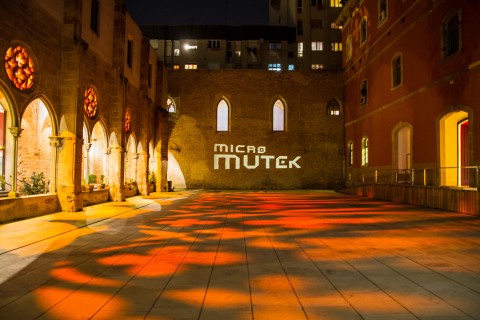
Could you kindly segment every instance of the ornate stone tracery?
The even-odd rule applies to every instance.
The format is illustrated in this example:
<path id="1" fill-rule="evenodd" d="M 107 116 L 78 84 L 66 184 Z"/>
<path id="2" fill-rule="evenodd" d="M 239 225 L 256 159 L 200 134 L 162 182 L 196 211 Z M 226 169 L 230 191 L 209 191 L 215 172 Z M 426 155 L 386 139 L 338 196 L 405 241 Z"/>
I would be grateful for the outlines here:
<path id="1" fill-rule="evenodd" d="M 23 46 L 17 45 L 18 46 L 13 46 L 8 49 L 5 56 L 5 67 L 7 75 L 9 79 L 14 85 L 18 89 L 22 91 L 27 90 L 33 87 L 35 78 L 35 71 L 34 64 L 33 60 L 31 56 Z"/>
<path id="2" fill-rule="evenodd" d="M 95 116 L 97 112 L 98 105 L 97 100 L 97 96 L 94 87 L 90 87 L 85 91 L 84 96 L 84 109 L 86 114 L 88 118 L 93 119 Z"/>
<path id="3" fill-rule="evenodd" d="M 129 112 L 127 110 L 125 113 L 124 125 L 124 129 L 126 133 L 130 132 L 131 128 L 131 117 Z"/>

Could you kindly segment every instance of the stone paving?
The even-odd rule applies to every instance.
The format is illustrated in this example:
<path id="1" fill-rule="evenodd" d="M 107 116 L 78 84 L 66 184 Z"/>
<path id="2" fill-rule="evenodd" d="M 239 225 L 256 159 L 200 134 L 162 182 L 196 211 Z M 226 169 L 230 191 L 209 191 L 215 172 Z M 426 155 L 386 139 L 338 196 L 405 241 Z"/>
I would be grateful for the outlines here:
<path id="1" fill-rule="evenodd" d="M 0 225 L 0 319 L 276 319 L 463 320 L 480 319 L 480 219 L 476 217 L 335 193 L 330 191 L 185 191 L 170 193 L 155 193 L 150 196 L 129 198 L 127 202 L 114 202 L 89 207 L 83 212 L 61 213 Z"/>

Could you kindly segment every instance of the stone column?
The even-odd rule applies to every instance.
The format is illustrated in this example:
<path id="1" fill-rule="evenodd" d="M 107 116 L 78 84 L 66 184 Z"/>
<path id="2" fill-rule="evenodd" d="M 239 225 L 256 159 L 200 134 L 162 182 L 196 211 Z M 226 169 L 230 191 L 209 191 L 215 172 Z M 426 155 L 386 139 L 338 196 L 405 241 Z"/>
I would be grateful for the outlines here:
<path id="1" fill-rule="evenodd" d="M 87 159 L 84 162 L 82 158 L 82 160 L 84 165 L 84 172 L 82 172 L 82 179 L 85 179 L 85 184 L 88 184 L 88 174 L 90 171 L 90 162 L 89 151 L 92 145 L 91 143 L 84 143 L 83 146 L 83 158 Z"/>
<path id="2" fill-rule="evenodd" d="M 139 190 L 140 194 L 147 195 L 148 193 L 148 174 L 147 170 L 148 166 L 148 153 L 144 152 L 140 152 L 142 153 L 137 153 L 137 166 L 138 168 L 136 176 L 137 176 L 137 183 Z"/>
<path id="3" fill-rule="evenodd" d="M 83 202 L 81 194 L 81 179 L 82 175 L 81 168 L 83 139 L 76 137 L 70 132 L 65 132 L 62 136 L 62 145 L 57 147 L 57 175 L 56 188 L 62 211 L 72 212 L 80 210 L 83 208 Z"/>
<path id="4" fill-rule="evenodd" d="M 161 164 L 161 176 L 159 180 L 161 181 L 160 186 L 161 187 L 161 191 L 167 192 L 168 190 L 167 174 L 168 170 L 168 157 L 162 157 Z"/>
<path id="5" fill-rule="evenodd" d="M 110 196 L 113 201 L 125 201 L 125 196 L 123 187 L 124 183 L 124 148 L 118 146 L 116 147 L 111 147 L 110 150 L 109 170 Z"/>
<path id="6" fill-rule="evenodd" d="M 23 130 L 18 127 L 10 127 L 9 130 L 13 137 L 13 162 L 12 179 L 12 183 L 10 192 L 8 193 L 8 197 L 14 198 L 19 196 L 17 192 L 17 178 L 18 156 L 18 139 L 20 135 Z"/>
<path id="7" fill-rule="evenodd" d="M 51 162 L 50 183 L 49 189 L 49 193 L 57 193 L 58 171 L 58 148 L 62 145 L 64 137 L 59 137 L 51 136 L 50 138 L 49 136 L 50 142 L 50 146 L 52 147 Z"/>

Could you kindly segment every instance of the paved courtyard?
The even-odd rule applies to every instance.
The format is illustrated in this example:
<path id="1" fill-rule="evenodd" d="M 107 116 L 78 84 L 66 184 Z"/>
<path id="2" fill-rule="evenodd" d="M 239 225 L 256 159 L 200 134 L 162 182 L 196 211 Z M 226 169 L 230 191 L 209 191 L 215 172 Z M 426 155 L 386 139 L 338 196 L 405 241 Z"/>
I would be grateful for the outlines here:
<path id="1" fill-rule="evenodd" d="M 249 192 L 185 191 L 170 193 L 155 193 L 147 197 L 133 197 L 122 203 L 109 203 L 89 207 L 83 212 L 61 213 L 0 225 L 0 319 L 283 319 L 460 320 L 480 319 L 480 219 L 476 217 L 322 191 L 265 191 Z"/>

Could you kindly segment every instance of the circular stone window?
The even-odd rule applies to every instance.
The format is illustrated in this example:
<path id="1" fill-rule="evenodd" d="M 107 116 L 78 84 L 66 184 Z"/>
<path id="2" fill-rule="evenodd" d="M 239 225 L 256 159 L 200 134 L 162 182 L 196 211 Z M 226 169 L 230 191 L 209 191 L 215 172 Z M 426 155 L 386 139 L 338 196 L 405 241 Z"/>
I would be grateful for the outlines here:
<path id="1" fill-rule="evenodd" d="M 31 56 L 23 46 L 17 45 L 18 46 L 13 46 L 8 49 L 5 56 L 5 67 L 7 75 L 9 79 L 14 85 L 17 89 L 22 91 L 30 89 L 33 87 L 35 79 L 35 68 L 33 60 Z"/>

